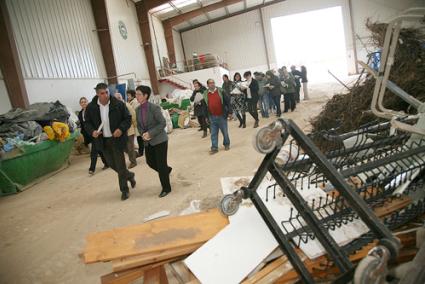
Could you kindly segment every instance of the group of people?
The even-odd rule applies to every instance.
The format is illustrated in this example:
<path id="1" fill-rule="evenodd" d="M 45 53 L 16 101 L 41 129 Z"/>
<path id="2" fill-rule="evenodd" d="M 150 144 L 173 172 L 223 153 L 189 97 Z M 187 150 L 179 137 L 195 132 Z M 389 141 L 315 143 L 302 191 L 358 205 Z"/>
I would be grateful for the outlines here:
<path id="1" fill-rule="evenodd" d="M 111 168 L 117 173 L 122 200 L 129 199 L 129 186 L 135 189 L 136 183 L 135 174 L 128 170 L 138 165 L 136 158 L 145 155 L 147 164 L 158 173 L 162 188 L 159 198 L 164 197 L 171 193 L 170 176 L 172 169 L 167 163 L 168 141 L 168 136 L 165 130 L 166 122 L 159 105 L 148 102 L 152 91 L 148 86 L 139 86 L 134 90 L 127 90 L 127 103 L 119 92 L 110 96 L 107 84 L 100 83 L 95 87 L 96 95 L 90 103 L 84 96 L 79 102 L 82 109 L 79 113 L 82 134 L 86 145 L 91 144 L 91 161 L 88 174 L 94 175 L 98 154 L 104 163 L 103 169 Z M 228 129 L 228 120 L 234 117 L 238 119 L 240 128 L 246 128 L 246 111 L 254 118 L 254 129 L 259 126 L 258 107 L 265 119 L 274 111 L 279 118 L 282 112 L 280 106 L 282 94 L 284 98 L 284 112 L 294 111 L 300 100 L 301 83 L 303 87 L 304 99 L 308 100 L 307 83 L 307 71 L 303 65 L 300 72 L 293 65 L 290 72 L 284 67 L 278 70 L 278 74 L 268 70 L 265 74 L 258 72 L 253 74 L 249 71 L 245 72 L 242 79 L 240 73 L 236 73 L 232 82 L 227 75 L 222 76 L 224 82 L 221 88 L 216 87 L 215 81 L 211 78 L 207 82 L 207 87 L 197 80 L 193 81 L 194 89 L 191 99 L 194 105 L 194 113 L 197 117 L 203 134 L 203 138 L 207 137 L 209 128 L 211 133 L 211 145 L 210 154 L 218 154 L 218 133 L 222 132 L 224 150 L 228 151 L 230 147 L 230 141 Z M 129 166 L 126 165 L 124 153 L 128 154 L 130 162 Z M 135 150 L 135 140 L 138 145 L 138 151 Z"/>
<path id="2" fill-rule="evenodd" d="M 104 169 L 110 167 L 118 174 L 119 186 L 121 193 L 121 200 L 129 199 L 129 185 L 134 189 L 136 185 L 135 174 L 129 170 L 137 165 L 136 157 L 145 155 L 147 164 L 153 169 L 158 172 L 162 188 L 159 198 L 167 196 L 171 191 L 170 180 L 169 176 L 172 170 L 167 161 L 168 143 L 168 136 L 165 130 L 166 124 L 160 106 L 148 102 L 152 91 L 148 86 L 139 86 L 134 90 L 127 90 L 127 102 L 124 101 L 123 96 L 119 93 L 115 93 L 112 97 L 109 93 L 107 84 L 100 83 L 95 87 L 96 95 L 90 103 L 84 97 L 80 99 L 81 110 L 79 114 L 79 118 L 81 125 L 81 130 L 86 145 L 91 144 L 91 163 L 88 174 L 94 174 L 98 155 L 102 158 Z M 124 153 L 129 154 L 130 166 L 126 165 Z M 135 143 L 136 139 L 138 144 L 138 152 L 135 151 Z"/>
<path id="3" fill-rule="evenodd" d="M 236 116 L 240 123 L 239 127 L 246 128 L 246 118 L 245 113 L 248 111 L 255 121 L 254 128 L 258 127 L 258 114 L 257 109 L 261 109 L 261 114 L 263 118 L 268 118 L 271 113 L 275 113 L 279 118 L 282 114 L 281 107 L 281 98 L 284 97 L 284 108 L 283 112 L 294 111 L 296 107 L 296 104 L 300 102 L 300 97 L 301 85 L 303 88 L 304 100 L 308 100 L 307 75 L 307 70 L 305 66 L 301 66 L 301 71 L 297 70 L 295 66 L 292 66 L 290 71 L 284 66 L 276 73 L 272 70 L 267 71 L 266 74 L 259 72 L 254 72 L 254 78 L 251 77 L 251 71 L 244 72 L 244 77 L 245 81 L 242 81 L 240 73 L 235 73 L 233 81 L 230 81 L 227 75 L 222 76 L 224 82 L 222 87 L 226 94 L 231 97 L 232 107 Z"/>
<path id="4" fill-rule="evenodd" d="M 246 128 L 246 111 L 250 114 L 254 120 L 254 128 L 259 127 L 259 120 L 258 109 L 260 109 L 263 118 L 268 118 L 271 113 L 275 113 L 278 118 L 282 115 L 281 106 L 281 98 L 284 97 L 284 108 L 283 113 L 296 110 L 296 104 L 300 102 L 300 92 L 302 86 L 303 90 L 304 100 L 308 100 L 307 74 L 307 70 L 305 66 L 301 66 L 301 71 L 297 70 L 295 66 L 291 66 L 291 72 L 284 66 L 276 73 L 272 70 L 267 71 L 266 74 L 259 72 L 254 72 L 253 77 L 251 71 L 244 72 L 243 81 L 240 73 L 235 73 L 232 82 L 227 75 L 223 75 L 223 83 L 221 88 L 217 88 L 213 79 L 207 80 L 207 87 L 203 86 L 197 79 L 193 80 L 194 90 L 190 99 L 194 104 L 194 114 L 198 119 L 200 126 L 199 130 L 203 132 L 202 138 L 207 137 L 209 127 L 211 132 L 211 149 L 210 153 L 214 154 L 218 152 L 218 130 L 221 130 L 223 137 L 223 144 L 226 150 L 230 150 L 230 140 L 228 130 L 227 120 L 233 117 L 239 120 L 239 128 Z"/>

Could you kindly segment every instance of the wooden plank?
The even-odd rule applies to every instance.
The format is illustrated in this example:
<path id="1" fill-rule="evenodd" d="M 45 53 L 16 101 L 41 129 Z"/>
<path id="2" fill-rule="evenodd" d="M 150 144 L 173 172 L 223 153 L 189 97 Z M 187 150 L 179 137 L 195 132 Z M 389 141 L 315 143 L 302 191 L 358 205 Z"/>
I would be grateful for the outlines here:
<path id="1" fill-rule="evenodd" d="M 144 254 L 135 256 L 118 259 L 112 261 L 113 270 L 114 272 L 121 271 L 145 265 L 152 263 L 174 258 L 178 257 L 182 257 L 189 254 L 193 252 L 200 247 L 204 243 L 199 243 L 193 245 L 183 246 L 179 248 L 170 249 L 161 251 Z"/>
<path id="2" fill-rule="evenodd" d="M 251 284 L 256 283 L 262 279 L 273 271 L 277 269 L 281 266 L 288 261 L 286 256 L 283 256 L 273 261 L 269 264 L 265 266 L 265 267 L 250 278 L 242 282 L 242 284 Z"/>
<path id="3" fill-rule="evenodd" d="M 145 271 L 144 278 L 144 284 L 168 284 L 168 281 L 165 270 L 163 265 L 156 267 Z"/>
<path id="4" fill-rule="evenodd" d="M 104 284 L 126 284 L 138 279 L 144 276 L 145 272 L 146 271 L 162 266 L 167 263 L 171 261 L 175 261 L 177 259 L 170 259 L 172 260 L 168 260 L 139 267 L 119 272 L 113 272 L 102 276 L 101 279 L 101 283 Z"/>
<path id="5" fill-rule="evenodd" d="M 86 238 L 86 246 L 84 252 L 84 259 L 85 263 L 92 263 L 100 261 L 109 261 L 114 259 L 149 253 L 162 251 L 205 242 L 214 236 L 228 224 L 228 219 L 221 214 L 218 209 L 214 209 L 208 211 L 190 215 L 166 218 L 142 224 L 119 228 L 108 231 L 90 234 Z"/>
<path id="6" fill-rule="evenodd" d="M 134 269 L 118 273 L 112 273 L 105 275 L 101 277 L 101 283 L 104 284 L 126 284 L 131 282 L 144 276 L 144 269 L 142 268 L 136 268 L 138 269 Z"/>
<path id="7" fill-rule="evenodd" d="M 387 201 L 382 205 L 384 206 L 376 207 L 375 206 L 374 211 L 377 216 L 381 218 L 386 216 L 405 207 L 409 204 L 411 203 L 411 199 L 407 196 L 400 196 L 402 197 L 391 200 Z"/>
<path id="8" fill-rule="evenodd" d="M 187 283 L 198 280 L 196 278 L 185 265 L 182 261 L 178 261 L 170 264 L 170 267 L 174 275 L 179 279 L 179 283 Z"/>

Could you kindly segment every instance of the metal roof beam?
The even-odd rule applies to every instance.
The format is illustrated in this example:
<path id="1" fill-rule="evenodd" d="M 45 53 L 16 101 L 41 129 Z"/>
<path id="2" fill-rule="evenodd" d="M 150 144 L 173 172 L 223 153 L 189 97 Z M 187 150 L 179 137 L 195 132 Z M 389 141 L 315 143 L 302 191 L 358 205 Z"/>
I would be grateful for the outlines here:
<path id="1" fill-rule="evenodd" d="M 260 4 L 249 8 L 245 10 L 243 10 L 224 16 L 217 18 L 195 25 L 192 27 L 185 28 L 180 30 L 181 33 L 184 32 L 201 27 L 202 26 L 214 23 L 225 19 L 239 15 L 269 6 L 272 5 L 277 4 L 281 2 L 283 2 L 286 0 L 274 0 L 268 2 L 264 4 Z"/>
<path id="2" fill-rule="evenodd" d="M 172 26 L 174 26 L 191 19 L 203 14 L 222 8 L 226 7 L 226 6 L 238 3 L 244 0 L 223 0 L 223 1 L 212 4 L 207 6 L 202 6 L 204 7 L 173 17 L 168 19 L 163 22 L 164 24 L 168 24 Z"/>

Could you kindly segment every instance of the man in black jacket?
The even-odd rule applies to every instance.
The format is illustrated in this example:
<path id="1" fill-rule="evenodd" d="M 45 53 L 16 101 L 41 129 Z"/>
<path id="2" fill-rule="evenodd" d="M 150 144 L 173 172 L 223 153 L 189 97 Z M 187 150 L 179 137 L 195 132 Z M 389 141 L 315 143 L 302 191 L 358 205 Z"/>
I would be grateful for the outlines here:
<path id="1" fill-rule="evenodd" d="M 108 168 L 107 163 L 102 152 L 97 149 L 95 144 L 93 143 L 92 142 L 93 138 L 92 138 L 91 134 L 87 133 L 84 123 L 85 121 L 87 105 L 88 105 L 88 101 L 86 97 L 81 97 L 79 101 L 80 105 L 82 109 L 81 110 L 78 114 L 78 118 L 80 123 L 81 131 L 82 136 L 83 135 L 84 139 L 84 143 L 87 147 L 90 143 L 91 145 L 91 151 L 90 155 L 91 159 L 91 163 L 89 169 L 89 174 L 92 175 L 95 173 L 96 166 L 98 154 L 100 156 L 102 161 L 104 165 L 103 170 Z"/>
<path id="2" fill-rule="evenodd" d="M 259 125 L 259 120 L 257 106 L 259 98 L 258 91 L 259 91 L 259 87 L 258 82 L 254 79 L 252 77 L 252 72 L 248 71 L 244 73 L 244 77 L 246 81 L 247 90 L 244 90 L 245 93 L 248 106 L 248 110 L 251 116 L 255 119 L 254 128 L 257 128 Z"/>
<path id="3" fill-rule="evenodd" d="M 134 188 L 136 184 L 133 173 L 129 171 L 126 166 L 124 152 L 127 146 L 127 131 L 131 124 L 131 116 L 124 103 L 109 95 L 107 85 L 103 83 L 99 83 L 96 87 L 96 95 L 87 107 L 85 124 L 84 125 L 87 132 L 91 134 L 97 147 L 102 151 L 109 166 L 118 173 L 119 183 L 120 190 L 122 194 L 120 199 L 125 200 L 129 198 L 129 188 L 127 183 L 130 182 L 131 187 Z"/>

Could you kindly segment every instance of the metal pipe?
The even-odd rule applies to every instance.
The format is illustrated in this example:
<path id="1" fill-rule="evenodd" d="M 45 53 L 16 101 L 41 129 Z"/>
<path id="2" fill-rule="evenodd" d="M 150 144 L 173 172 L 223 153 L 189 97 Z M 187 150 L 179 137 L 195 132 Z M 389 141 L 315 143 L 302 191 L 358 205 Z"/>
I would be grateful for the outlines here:
<path id="1" fill-rule="evenodd" d="M 390 90 L 396 95 L 403 100 L 416 109 L 420 108 L 419 107 L 422 103 L 414 97 L 410 95 L 398 86 L 393 82 L 389 80 L 387 82 L 387 88 Z"/>
<path id="2" fill-rule="evenodd" d="M 387 85 L 386 87 L 396 95 L 412 106 L 417 110 L 422 103 L 414 97 L 409 94 L 402 89 L 393 82 L 389 80 L 387 81 Z M 377 72 L 365 63 L 361 61 L 357 61 L 359 65 L 360 65 L 370 74 L 375 78 L 379 77 L 378 76 Z"/>

